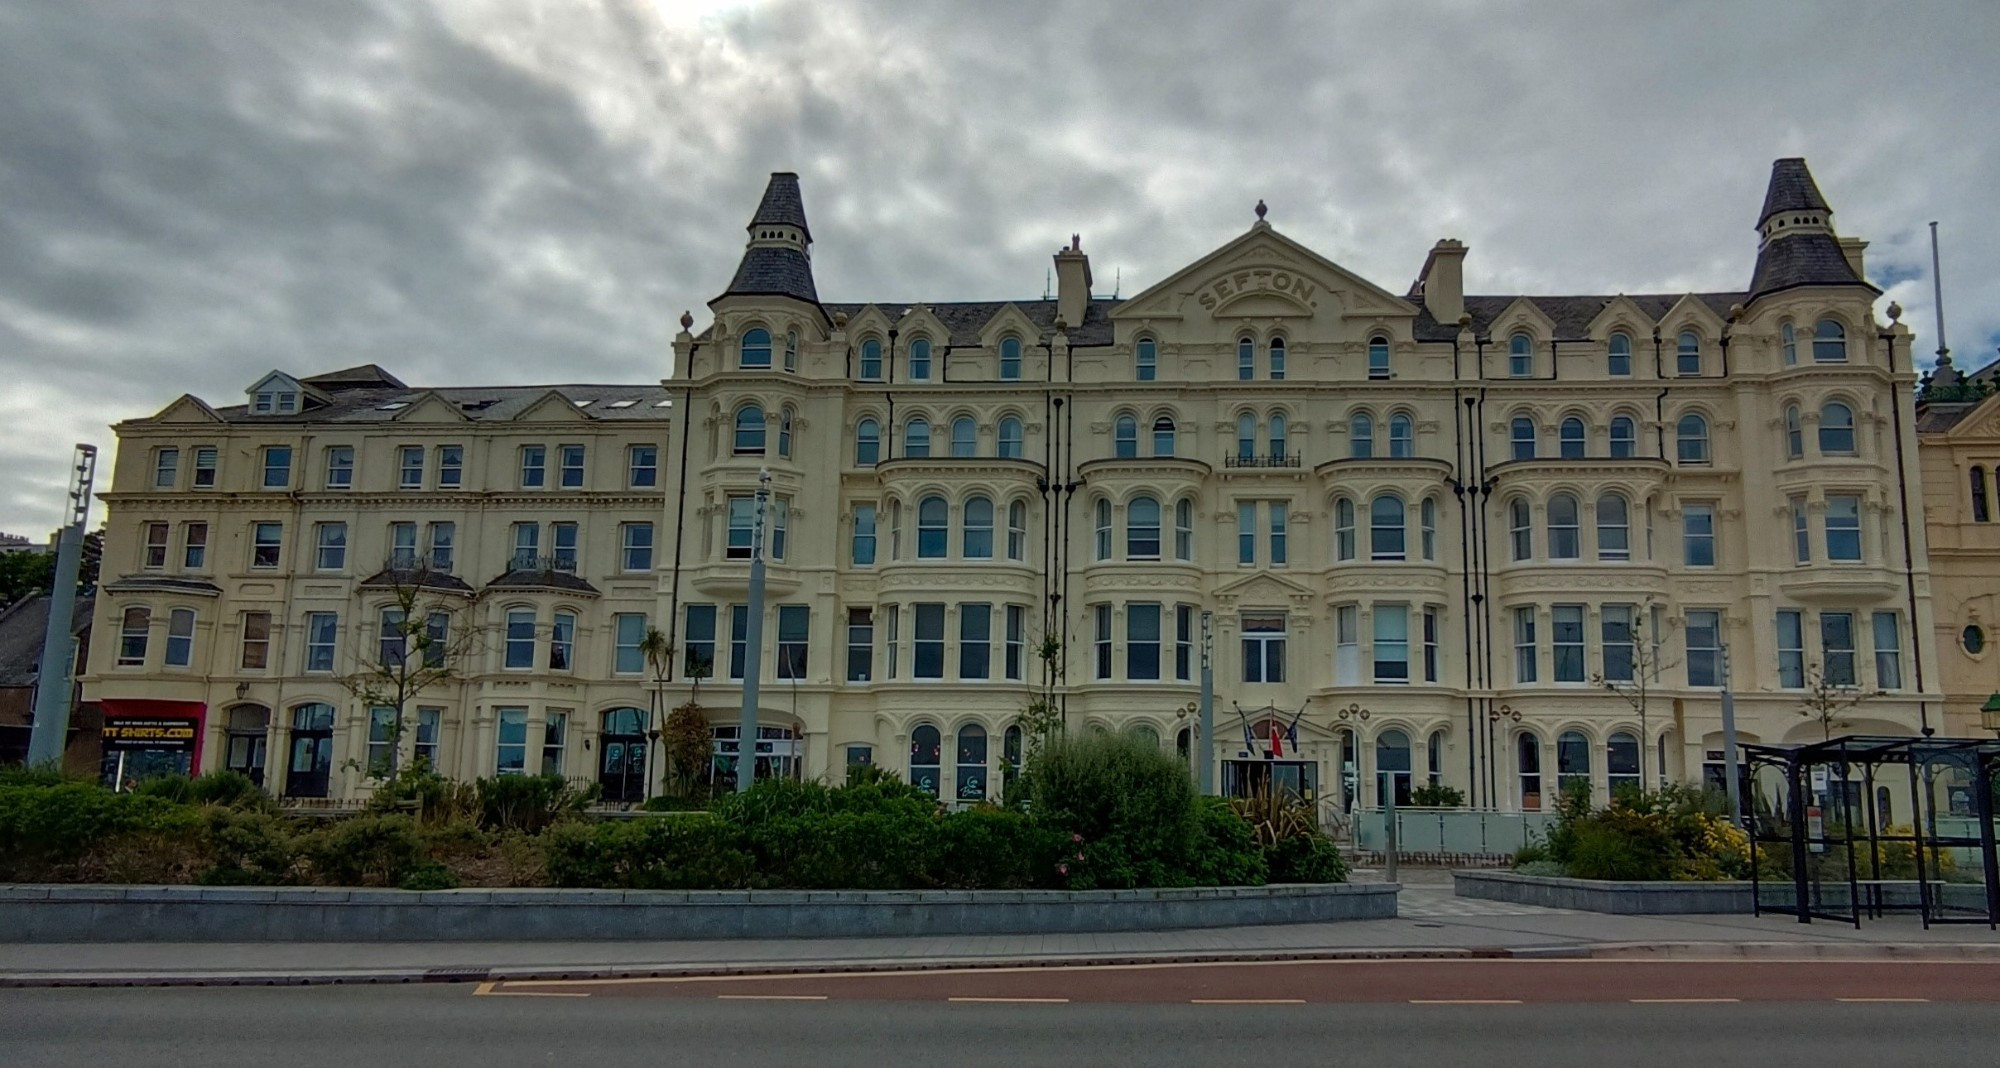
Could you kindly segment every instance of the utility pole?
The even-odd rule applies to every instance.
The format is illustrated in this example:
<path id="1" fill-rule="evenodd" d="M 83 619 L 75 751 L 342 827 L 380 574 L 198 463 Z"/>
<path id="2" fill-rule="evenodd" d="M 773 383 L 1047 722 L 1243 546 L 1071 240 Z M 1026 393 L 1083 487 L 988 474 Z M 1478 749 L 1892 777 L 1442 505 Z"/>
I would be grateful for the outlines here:
<path id="1" fill-rule="evenodd" d="M 81 553 L 98 450 L 93 445 L 78 443 L 75 448 L 68 493 L 68 511 L 58 538 L 57 560 L 38 677 L 28 761 L 29 766 L 48 764 L 60 766 L 65 747 L 72 694 L 72 668 L 75 663 L 73 621 Z"/>
<path id="2" fill-rule="evenodd" d="M 767 467 L 759 472 L 759 485 L 756 492 L 745 639 L 745 660 L 740 721 L 736 785 L 739 792 L 748 791 L 754 783 L 758 730 L 759 693 L 761 680 L 763 622 L 766 583 L 764 549 L 766 515 L 771 477 Z"/>
<path id="3" fill-rule="evenodd" d="M 1730 821 L 1740 828 L 1743 824 L 1740 791 L 1738 746 L 1734 703 L 1730 669 L 1730 649 L 1726 642 L 1721 644 L 1719 653 L 1721 660 L 1721 708 L 1726 780 L 1725 791 L 1727 796 Z"/>
<path id="4" fill-rule="evenodd" d="M 1206 610 L 1201 613 L 1200 701 L 1198 723 L 1199 743 L 1197 749 L 1199 764 L 1198 782 L 1200 791 L 1205 797 L 1215 794 L 1214 781 L 1213 715 L 1212 616 Z"/>

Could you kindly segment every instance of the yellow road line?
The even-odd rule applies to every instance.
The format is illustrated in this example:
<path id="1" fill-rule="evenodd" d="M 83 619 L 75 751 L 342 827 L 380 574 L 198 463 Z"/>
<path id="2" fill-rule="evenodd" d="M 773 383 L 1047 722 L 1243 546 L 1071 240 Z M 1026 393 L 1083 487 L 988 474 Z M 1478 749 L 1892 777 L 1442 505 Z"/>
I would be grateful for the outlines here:
<path id="1" fill-rule="evenodd" d="M 530 991 L 500 990 L 497 982 L 490 981 L 479 984 L 475 991 L 475 996 L 557 997 L 590 997 L 588 992 Z"/>
<path id="2" fill-rule="evenodd" d="M 1284 1004 L 1305 1004 L 1305 999 L 1284 999 L 1280 998 L 1264 999 L 1226 999 L 1222 998 L 1208 999 L 1198 999 L 1190 999 L 1190 1004 L 1218 1005 L 1261 1005 Z"/>
<path id="3" fill-rule="evenodd" d="M 767 994 L 719 994 L 715 996 L 721 1000 L 779 1000 L 802 1001 L 823 1001 L 828 999 L 828 995 Z"/>
<path id="4" fill-rule="evenodd" d="M 1411 999 L 1409 1004 L 1440 1005 L 1516 1005 L 1524 1003 L 1518 999 Z"/>
<path id="5" fill-rule="evenodd" d="M 1069 1003 L 1070 999 L 1066 998 L 1006 997 L 980 997 L 957 996 L 947 998 L 948 1002 L 963 1003 L 1042 1004 L 1062 1004 Z"/>
<path id="6" fill-rule="evenodd" d="M 1706 1004 L 1739 1003 L 1742 999 L 1726 997 L 1714 998 L 1637 998 L 1629 999 L 1631 1003 L 1638 1004 Z"/>

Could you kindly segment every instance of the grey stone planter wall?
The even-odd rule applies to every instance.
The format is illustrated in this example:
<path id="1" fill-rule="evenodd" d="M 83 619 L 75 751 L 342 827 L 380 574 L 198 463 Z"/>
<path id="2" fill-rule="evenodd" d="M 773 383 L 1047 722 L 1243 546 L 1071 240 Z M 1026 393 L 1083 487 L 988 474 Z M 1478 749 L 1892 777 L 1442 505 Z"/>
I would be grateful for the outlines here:
<path id="1" fill-rule="evenodd" d="M 1621 882 L 1524 875 L 1509 871 L 1454 871 L 1455 895 L 1562 909 L 1618 914 L 1747 914 L 1753 912 L 1752 885 L 1748 882 Z M 1776 899 L 1769 894 L 1777 888 L 1767 887 L 1767 903 Z"/>
<path id="2" fill-rule="evenodd" d="M 782 937 L 915 936 L 1168 929 L 1392 918 L 1397 914 L 1394 884 L 1333 885 L 1098 891 L 654 891 L 511 889 L 423 891 L 313 888 L 241 888 L 93 886 L 0 886 L 0 942 L 251 941 L 383 941 L 660 940 Z"/>

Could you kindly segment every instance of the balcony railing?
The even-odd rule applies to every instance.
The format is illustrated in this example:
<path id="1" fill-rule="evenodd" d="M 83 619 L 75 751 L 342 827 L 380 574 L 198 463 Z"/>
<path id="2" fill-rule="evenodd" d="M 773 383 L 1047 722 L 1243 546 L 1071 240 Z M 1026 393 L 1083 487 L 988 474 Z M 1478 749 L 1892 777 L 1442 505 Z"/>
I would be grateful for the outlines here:
<path id="1" fill-rule="evenodd" d="M 576 556 L 569 554 L 543 556 L 525 552 L 517 552 L 510 560 L 510 571 L 532 571 L 574 573 L 577 568 Z"/>
<path id="2" fill-rule="evenodd" d="M 1225 456 L 1224 464 L 1225 468 L 1297 468 L 1302 466 L 1302 456 L 1296 453 L 1290 454 L 1277 453 L 1263 454 L 1248 454 L 1236 453 Z"/>

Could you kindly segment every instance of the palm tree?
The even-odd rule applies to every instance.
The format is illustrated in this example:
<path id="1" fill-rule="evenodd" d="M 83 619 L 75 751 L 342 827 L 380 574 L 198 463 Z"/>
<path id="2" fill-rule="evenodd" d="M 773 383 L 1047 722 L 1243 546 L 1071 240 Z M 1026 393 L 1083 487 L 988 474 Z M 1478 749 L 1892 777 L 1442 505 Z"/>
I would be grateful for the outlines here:
<path id="1" fill-rule="evenodd" d="M 655 684 L 649 692 L 649 740 L 657 740 L 662 726 L 662 706 L 663 689 L 674 652 L 671 642 L 667 635 L 656 627 L 648 626 L 637 647 L 652 670 Z M 649 747 L 646 776 L 645 793 L 650 798 L 654 764 Z"/>

